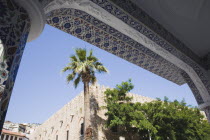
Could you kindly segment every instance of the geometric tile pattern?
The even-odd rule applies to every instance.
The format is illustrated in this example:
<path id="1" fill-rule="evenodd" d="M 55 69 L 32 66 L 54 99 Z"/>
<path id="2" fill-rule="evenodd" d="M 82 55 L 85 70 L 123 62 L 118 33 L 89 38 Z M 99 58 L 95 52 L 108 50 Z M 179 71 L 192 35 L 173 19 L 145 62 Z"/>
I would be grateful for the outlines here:
<path id="1" fill-rule="evenodd" d="M 204 67 L 206 67 L 201 58 L 188 48 L 188 47 L 169 32 L 160 24 L 152 18 L 145 12 L 144 11 L 129 0 L 99 0 L 101 1 L 95 0 L 90 0 L 95 3 L 120 19 L 124 22 L 128 24 L 133 27 L 137 30 L 144 34 L 149 38 L 153 40 L 154 42 L 156 39 L 156 43 L 160 45 L 166 49 L 170 52 L 176 51 L 177 50 L 181 51 L 185 55 L 189 57 L 196 62 Z M 166 41 L 170 42 L 170 44 L 168 43 L 163 43 Z M 164 42 L 160 37 L 164 38 Z M 170 45 L 171 43 L 173 46 L 172 48 Z M 154 32 L 157 34 L 159 35 L 155 35 Z M 133 18 L 131 17 L 135 17 L 135 19 Z M 138 22 L 140 21 L 141 23 Z"/>
<path id="2" fill-rule="evenodd" d="M 203 59 L 198 56 L 193 52 L 184 44 L 169 32 L 141 9 L 134 4 L 129 0 L 90 0 L 114 16 L 154 42 L 171 54 L 186 64 L 191 67 L 190 70 L 188 67 L 184 66 L 187 71 L 195 76 L 190 79 L 189 75 L 185 73 L 181 70 L 175 67 L 175 72 L 172 70 L 174 66 L 170 64 L 165 66 L 166 63 L 156 59 L 155 63 L 161 62 L 161 66 L 157 66 L 157 70 L 152 70 L 149 68 L 156 68 L 155 66 L 153 67 L 151 61 L 156 57 L 149 57 L 149 59 L 143 57 L 137 58 L 133 55 L 135 57 L 134 61 L 131 59 L 129 59 L 125 56 L 131 56 L 131 50 L 135 49 L 139 49 L 139 47 L 135 47 L 135 45 L 131 45 L 127 43 L 129 47 L 122 47 L 125 40 L 120 39 L 117 34 L 112 37 L 117 40 L 120 44 L 122 40 L 121 48 L 113 45 L 114 43 L 106 48 L 103 47 L 103 44 L 95 44 L 95 42 L 91 40 L 86 39 L 82 33 L 78 34 L 78 33 L 71 30 L 67 30 L 63 28 L 64 26 L 62 22 L 59 28 L 59 23 L 54 23 L 50 21 L 51 24 L 57 28 L 58 28 L 73 35 L 99 47 L 123 58 L 154 73 L 159 75 L 178 84 L 183 83 L 183 78 L 187 82 L 196 98 L 199 104 L 203 103 L 206 99 L 202 99 L 200 95 L 208 93 L 208 97 L 210 94 L 210 81 L 208 76 L 206 73 L 208 69 L 208 64 Z M 112 35 L 111 32 L 107 31 L 107 30 L 97 26 L 98 22 L 97 24 L 90 23 L 99 30 L 105 31 L 108 35 Z M 52 1 L 59 5 L 63 4 L 67 0 L 47 0 L 48 3 Z M 119 53 L 120 49 L 124 49 L 128 50 L 122 57 Z M 158 68 L 162 69 L 162 65 L 170 69 L 158 71 Z M 142 56 L 141 53 L 145 56 L 149 56 L 143 51 L 139 51 L 139 55 Z M 72 17 L 71 13 L 70 15 L 63 15 L 63 18 Z M 76 1 L 80 4 L 80 0 L 68 0 L 68 2 Z M 176 72 L 179 79 L 178 81 L 174 76 Z M 76 25 L 72 24 L 72 28 L 77 29 Z M 54 15 L 55 19 L 56 17 L 61 20 L 58 16 Z M 90 21 L 85 19 L 85 23 Z M 104 37 L 100 37 L 102 42 Z M 148 65 L 148 64 L 152 67 L 144 67 Z M 181 74 L 184 77 L 179 78 Z M 208 115 L 208 119 L 210 120 L 210 115 Z M 74 18 L 73 18 L 73 20 L 79 20 Z M 91 35 L 95 34 L 94 31 Z M 85 30 L 81 30 L 85 33 Z M 139 46 L 143 46 L 140 43 Z M 143 64 L 139 64 L 140 61 Z M 77 15 L 73 17 L 78 17 Z M 89 26 L 88 24 L 84 26 Z M 192 67 L 193 71 L 191 71 Z M 83 29 L 84 27 L 80 28 Z M 112 38 L 109 39 L 113 40 Z M 47 5 L 47 3 L 44 4 Z"/>
<path id="3" fill-rule="evenodd" d="M 180 69 L 171 63 L 170 63 L 158 55 L 142 45 L 125 35 L 116 30 L 108 25 L 100 21 L 86 13 L 82 11 L 73 9 L 60 9 L 51 12 L 47 16 L 47 23 L 50 25 L 68 33 L 88 42 L 98 47 L 107 51 L 124 59 L 139 66 L 152 72 L 162 77 L 180 85 L 184 84 L 186 82 L 180 74 Z"/>
<path id="4" fill-rule="evenodd" d="M 90 0 L 102 8 L 122 21 L 154 42 L 167 51 L 181 60 L 188 65 L 194 70 L 204 86 L 205 89 L 200 89 L 202 90 L 206 90 L 208 91 L 208 95 L 210 95 L 210 81 L 208 77 L 208 75 L 206 75 L 206 71 L 208 67 L 207 63 L 193 52 L 184 44 L 169 32 L 157 22 L 147 14 L 141 9 L 134 4 L 129 0 Z M 152 72 L 161 76 L 169 80 L 174 82 L 172 77 L 175 73 L 170 70 L 169 70 L 172 74 L 170 80 L 167 75 L 163 71 L 159 72 L 153 71 Z M 54 1 L 57 5 L 67 2 L 66 0 L 46 0 L 44 4 L 45 4 L 45 6 L 50 3 L 48 2 Z M 127 60 L 148 70 L 151 71 L 147 67 L 145 68 L 144 65 L 140 65 L 130 60 L 126 59 Z M 182 72 L 178 73 L 179 80 L 174 83 L 176 83 L 180 84 L 180 80 L 184 83 L 182 78 L 182 81 L 180 77 L 181 73 Z M 69 3 L 70 2 L 77 1 L 79 2 L 81 0 L 68 0 Z M 77 36 L 76 34 L 72 34 L 74 35 L 80 38 L 81 37 Z M 149 61 L 145 59 L 145 61 L 149 62 L 150 63 Z M 81 38 L 82 39 L 84 40 L 86 38 Z M 111 48 L 110 50 L 106 50 L 110 52 Z M 164 73 L 164 74 L 160 74 L 160 73 Z M 148 64 L 147 62 L 146 65 Z M 168 64 L 167 67 L 168 69 Z"/>
<path id="5" fill-rule="evenodd" d="M 14 84 L 19 66 L 24 49 L 28 35 L 30 27 L 30 21 L 27 12 L 22 8 L 15 4 L 13 0 L 1 0 L 0 3 L 0 47 L 3 48 L 3 51 L 0 58 L 0 132 L 1 130 L 3 125 L 7 110 L 11 95 Z"/>
<path id="6" fill-rule="evenodd" d="M 193 93 L 196 100 L 198 104 L 199 105 L 203 103 L 204 103 L 203 98 L 202 100 L 201 94 L 200 94 L 198 89 L 197 89 L 195 85 L 187 73 L 183 71 L 182 73 L 181 73 L 183 77 L 192 91 L 192 93 Z"/>
<path id="7" fill-rule="evenodd" d="M 161 47 L 169 52 L 187 64 L 194 69 L 194 70 L 199 77 L 209 94 L 210 96 L 210 81 L 207 76 L 205 70 L 207 67 L 206 63 L 203 63 L 202 59 L 197 56 L 180 41 L 165 29 L 153 19 L 129 0 L 90 0 L 102 8 L 116 17 L 142 34 L 153 41 Z"/>
<path id="8" fill-rule="evenodd" d="M 78 10 L 68 9 L 61 9 L 52 12 L 48 16 L 47 23 L 94 45 L 124 59 L 150 71 L 175 83 L 181 85 L 187 82 L 193 92 L 193 93 L 199 105 L 204 102 L 198 90 L 188 74 L 187 74 L 171 63 L 167 61 L 155 53 L 128 37 L 84 12 Z M 3 47 L 3 51 L 0 58 L 0 128 L 1 131 L 6 114 L 10 98 L 19 66 L 30 28 L 30 21 L 26 11 L 22 8 L 15 4 L 13 0 L 0 0 L 0 47 Z M 205 75 L 201 66 L 206 69 L 207 67 L 205 63 L 195 54 L 189 49 L 187 47 L 142 10 L 134 5 L 130 0 L 90 0 L 92 1 L 119 19 L 152 40 L 160 46 L 192 67 L 200 78 L 210 94 L 210 83 L 208 77 Z M 43 6 L 43 7 L 53 0 L 38 0 Z M 207 106 L 206 115 L 207 113 L 210 119 L 210 108 Z"/>
<path id="9" fill-rule="evenodd" d="M 119 19 L 145 36 L 153 41 L 161 47 L 169 52 L 173 55 L 187 64 L 194 70 L 202 82 L 209 94 L 210 96 L 210 81 L 205 71 L 209 68 L 208 67 L 207 63 L 203 61 L 203 59 L 198 56 L 194 53 L 184 44 L 169 32 L 141 9 L 134 4 L 129 0 L 90 0 L 99 6 Z M 79 2 L 81 0 L 39 0 L 42 1 L 45 6 L 50 3 L 50 2 L 55 1 L 58 5 L 68 1 L 69 2 L 77 1 Z"/>

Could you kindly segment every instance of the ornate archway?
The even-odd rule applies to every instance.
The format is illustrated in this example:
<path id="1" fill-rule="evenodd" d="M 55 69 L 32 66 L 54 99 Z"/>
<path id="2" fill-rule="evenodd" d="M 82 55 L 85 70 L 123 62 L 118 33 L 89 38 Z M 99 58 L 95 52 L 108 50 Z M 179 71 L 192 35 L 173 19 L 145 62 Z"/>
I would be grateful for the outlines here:
<path id="1" fill-rule="evenodd" d="M 154 73 L 179 85 L 187 83 L 191 89 L 195 97 L 200 108 L 205 111 L 208 118 L 210 121 L 210 90 L 209 69 L 207 63 L 201 58 L 195 54 L 186 46 L 147 14 L 141 9 L 130 1 L 128 0 L 43 0 L 39 0 L 35 1 L 31 0 L 1 0 L 0 7 L 6 12 L 1 12 L 0 20 L 3 21 L 0 25 L 0 35 L 1 43 L 0 45 L 3 49 L 1 60 L 1 82 L 0 80 L 1 96 L 0 106 L 1 128 L 4 121 L 18 68 L 27 38 L 29 33 L 29 41 L 35 39 L 41 32 L 45 22 L 50 25 L 77 37 L 126 60 Z"/>

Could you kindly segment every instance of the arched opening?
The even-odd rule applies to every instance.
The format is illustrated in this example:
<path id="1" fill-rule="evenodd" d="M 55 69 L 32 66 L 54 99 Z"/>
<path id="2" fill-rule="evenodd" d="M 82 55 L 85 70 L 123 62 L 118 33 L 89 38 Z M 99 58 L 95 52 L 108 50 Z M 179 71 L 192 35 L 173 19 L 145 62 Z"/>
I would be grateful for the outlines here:
<path id="1" fill-rule="evenodd" d="M 196 65 L 189 60 L 189 67 L 182 64 L 184 63 L 177 63 L 181 65 L 177 65 L 167 60 L 164 56 L 153 51 L 144 46 L 134 39 L 135 38 L 141 37 L 136 34 L 133 31 L 127 30 L 128 33 L 126 34 L 108 25 L 97 18 L 80 10 L 68 8 L 60 8 L 62 9 L 52 11 L 47 14 L 47 22 L 48 24 L 77 37 L 104 50 L 113 54 L 128 61 L 149 71 L 179 85 L 181 85 L 187 82 L 192 90 L 196 99 L 198 103 L 202 108 L 206 108 L 209 104 L 204 102 L 209 100 L 207 95 L 210 90 L 209 82 L 205 75 L 203 75 L 202 70 Z M 143 34 L 142 28 L 144 30 L 146 37 L 142 39 L 152 39 L 154 44 L 148 44 L 153 47 L 158 44 L 159 45 L 163 44 L 168 41 L 161 41 L 158 43 L 154 41 L 160 38 L 154 34 L 146 27 L 140 26 L 128 19 L 132 17 L 122 16 L 123 17 L 115 16 L 124 22 L 131 22 L 126 24 L 128 24 L 137 30 L 139 28 L 141 34 Z M 10 95 L 8 93 L 8 96 L 2 100 L 2 105 L 4 109 L 7 108 L 7 102 L 9 102 Z M 103 18 L 109 21 L 109 18 L 96 9 L 93 9 L 93 13 L 94 12 L 99 15 Z M 13 80 L 12 82 L 14 82 L 19 64 L 17 64 L 14 69 Z M 165 46 L 167 51 L 172 53 L 177 51 L 171 49 L 170 46 Z M 180 56 L 180 60 L 184 61 L 186 64 L 189 59 L 185 57 Z M 196 80 L 192 79 L 192 75 L 196 75 L 197 73 L 198 77 Z M 85 8 L 88 8 L 88 3 L 82 3 Z M 187 74 L 183 71 L 183 67 L 187 68 Z M 12 89 L 13 85 L 14 84 L 10 84 L 8 89 Z M 173 54 L 166 55 L 170 58 Z M 3 113 L 5 114 L 7 110 L 3 110 Z M 22 55 L 18 55 L 16 57 L 18 58 Z M 115 13 L 112 13 L 116 15 L 119 11 Z M 11 49 L 12 53 L 15 49 Z M 2 96 L 7 94 L 1 94 Z M 156 51 L 161 51 L 157 49 Z M 29 21 L 25 21 L 26 23 Z M 133 38 L 131 37 L 133 34 Z M 50 52 L 49 50 L 46 52 Z M 150 41 L 147 42 L 151 43 Z M 40 71 L 43 72 L 43 70 Z M 189 73 L 192 72 L 192 74 Z"/>

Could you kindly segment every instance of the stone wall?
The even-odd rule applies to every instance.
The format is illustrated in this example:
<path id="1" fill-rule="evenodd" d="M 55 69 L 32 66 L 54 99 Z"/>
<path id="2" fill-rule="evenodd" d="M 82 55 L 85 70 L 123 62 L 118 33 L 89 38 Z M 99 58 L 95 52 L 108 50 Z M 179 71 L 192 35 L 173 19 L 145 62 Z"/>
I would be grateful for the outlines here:
<path id="1" fill-rule="evenodd" d="M 72 100 L 61 109 L 52 116 L 45 122 L 39 127 L 36 129 L 34 133 L 30 136 L 30 140 L 74 140 L 78 140 L 82 139 L 80 132 L 81 132 L 81 125 L 83 122 L 84 110 L 83 112 L 84 104 L 84 100 L 83 93 L 80 93 L 77 97 Z M 119 136 L 115 133 L 110 133 L 110 130 L 107 130 L 104 126 L 105 121 L 106 117 L 104 116 L 105 110 L 101 109 L 100 107 L 105 105 L 104 99 L 104 95 L 103 93 L 107 88 L 103 86 L 95 85 L 97 86 L 91 86 L 90 88 L 91 100 L 91 106 L 92 110 L 91 115 L 92 122 L 95 130 L 94 136 L 96 140 L 115 140 L 115 139 L 119 140 Z M 133 102 L 149 102 L 155 99 L 153 99 L 139 95 L 135 94 L 129 93 L 129 96 L 133 96 L 134 97 Z M 68 139 L 67 138 L 67 133 L 69 133 L 68 135 Z"/>

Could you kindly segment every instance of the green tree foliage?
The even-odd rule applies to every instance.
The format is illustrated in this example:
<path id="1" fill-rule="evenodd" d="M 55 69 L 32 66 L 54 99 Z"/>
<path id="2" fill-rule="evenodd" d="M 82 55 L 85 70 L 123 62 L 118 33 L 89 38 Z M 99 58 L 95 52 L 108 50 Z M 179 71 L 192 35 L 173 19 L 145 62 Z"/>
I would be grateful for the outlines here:
<path id="1" fill-rule="evenodd" d="M 129 91 L 133 89 L 133 85 L 130 80 L 127 82 L 122 82 L 122 84 L 121 85 L 117 85 L 116 88 L 112 89 L 107 89 L 105 92 L 105 101 L 108 105 L 104 107 L 108 110 L 107 111 L 105 115 L 108 117 L 107 122 L 107 127 L 110 128 L 118 127 L 120 130 L 121 135 L 128 135 L 137 134 L 135 133 L 141 134 L 142 137 L 148 137 L 149 134 L 153 134 L 157 133 L 157 131 L 155 127 L 150 123 L 142 111 L 140 111 L 139 104 L 134 104 L 131 102 L 132 98 L 125 95 L 129 92 Z"/>
<path id="2" fill-rule="evenodd" d="M 169 102 L 166 97 L 164 101 L 159 100 L 155 101 L 146 103 L 141 105 L 141 111 L 145 114 L 148 119 L 153 125 L 156 128 L 157 132 L 153 137 L 157 139 L 166 140 L 164 139 L 177 140 L 200 140 L 209 139 L 210 130 L 210 126 L 206 119 L 205 120 L 203 115 L 198 108 L 192 108 L 185 105 L 187 104 L 183 101 L 179 102 L 176 100 L 172 102 Z"/>
<path id="3" fill-rule="evenodd" d="M 132 98 L 126 95 L 134 87 L 130 80 L 127 82 L 122 82 L 122 84 L 117 86 L 113 89 L 107 89 L 105 92 L 105 102 L 108 104 L 104 107 L 108 110 L 105 115 L 108 117 L 106 127 L 111 128 L 118 127 L 119 133 L 122 135 L 138 135 L 138 137 L 142 139 L 167 140 L 210 140 L 210 125 L 201 113 L 199 109 L 187 106 L 184 100 L 180 102 L 176 100 L 171 103 L 166 96 L 163 102 L 159 99 L 150 102 L 141 104 L 142 103 L 132 103 Z"/>

